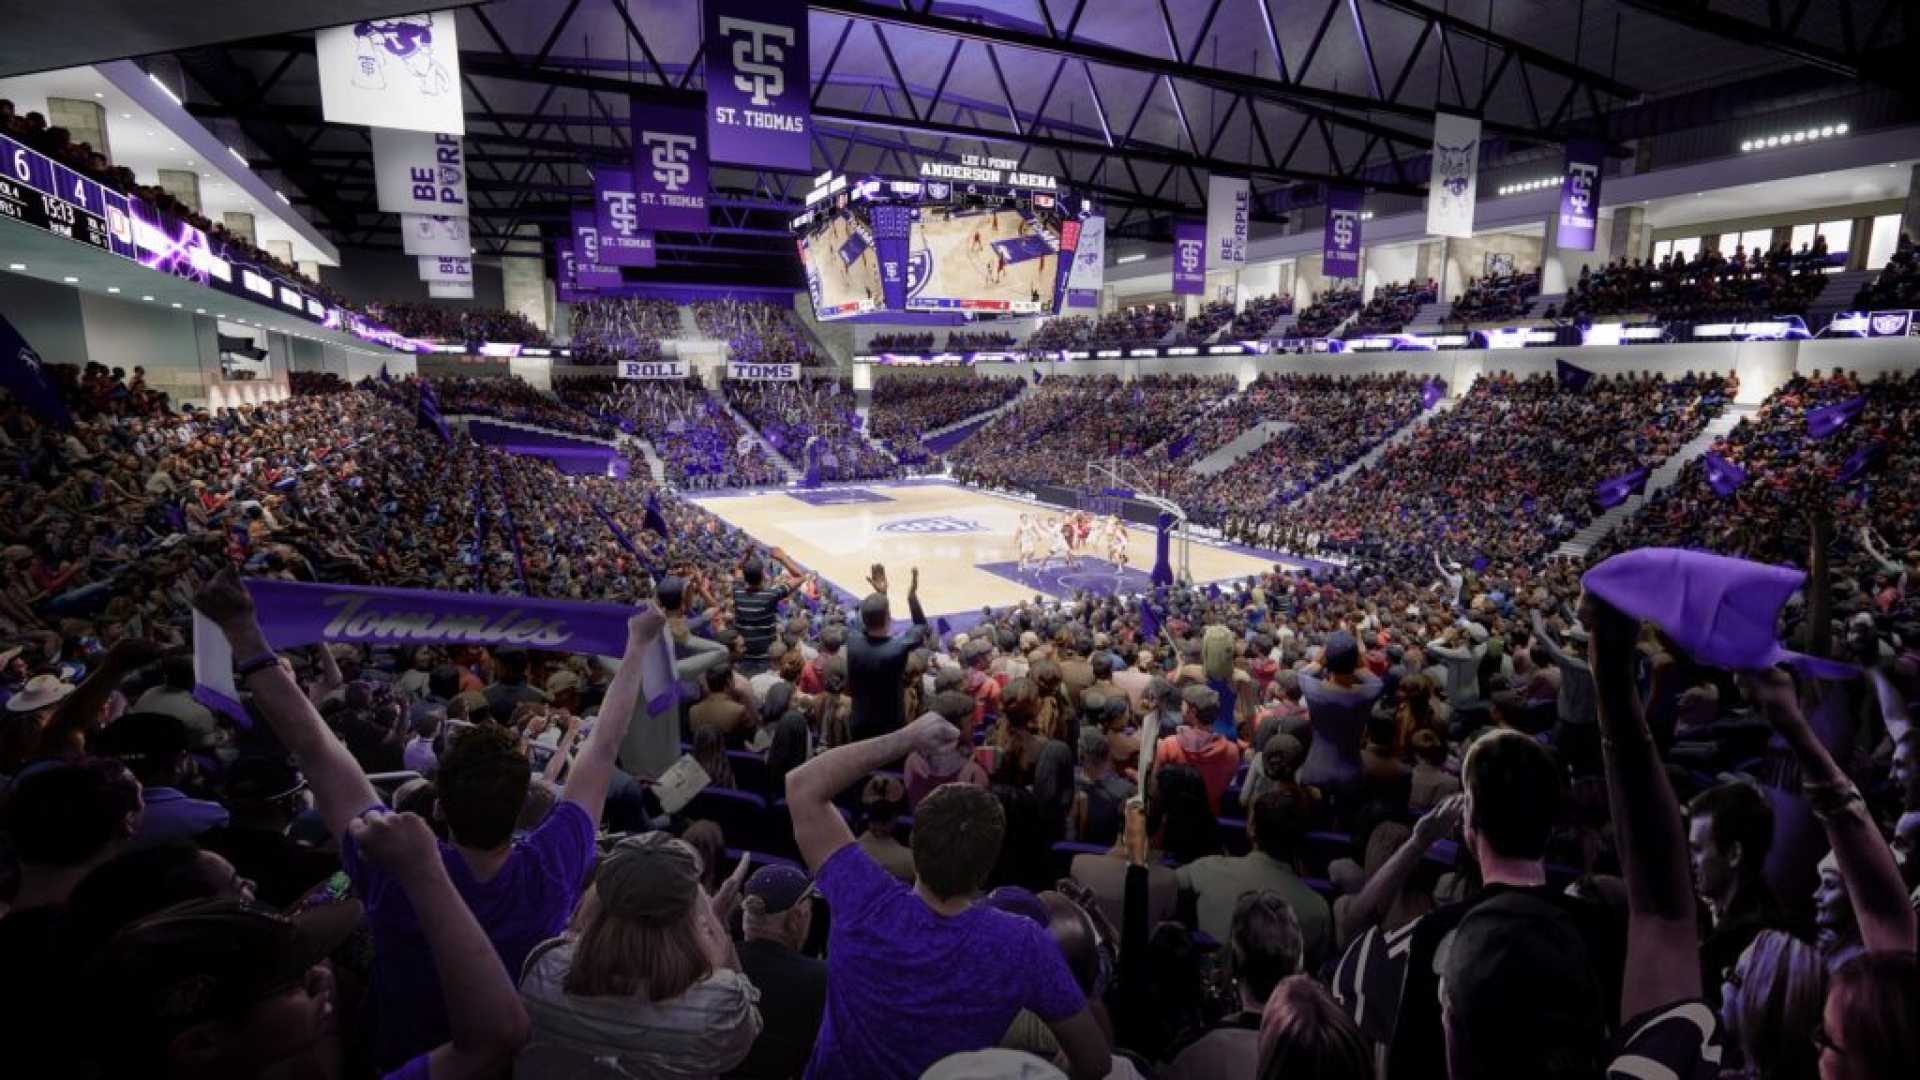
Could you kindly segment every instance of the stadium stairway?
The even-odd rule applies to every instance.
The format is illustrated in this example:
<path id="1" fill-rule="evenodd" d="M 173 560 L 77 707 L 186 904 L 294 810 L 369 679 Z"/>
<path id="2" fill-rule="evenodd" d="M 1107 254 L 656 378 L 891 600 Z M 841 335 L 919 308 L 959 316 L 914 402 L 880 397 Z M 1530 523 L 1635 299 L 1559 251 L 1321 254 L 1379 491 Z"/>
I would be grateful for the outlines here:
<path id="1" fill-rule="evenodd" d="M 1757 406 L 1731 406 L 1722 415 L 1709 422 L 1704 429 L 1651 472 L 1643 494 L 1633 496 L 1595 518 L 1554 551 L 1554 557 L 1583 560 L 1596 544 L 1621 523 L 1636 513 L 1655 494 L 1677 480 L 1684 466 L 1707 451 L 1742 420 L 1757 411 Z"/>
<path id="2" fill-rule="evenodd" d="M 1536 295 L 1527 311 L 1526 318 L 1541 318 L 1546 309 L 1551 306 L 1557 309 L 1564 305 L 1566 298 L 1566 293 L 1549 295 Z"/>
<path id="3" fill-rule="evenodd" d="M 1404 332 L 1412 334 L 1427 334 L 1438 333 L 1442 328 L 1442 324 L 1451 314 L 1452 302 L 1436 301 L 1419 306 L 1409 323 L 1403 328 Z"/>
<path id="4" fill-rule="evenodd" d="M 634 438 L 630 436 L 624 436 L 638 445 L 648 468 L 649 474 L 656 484 L 665 485 L 667 481 L 665 465 L 650 440 Z"/>
<path id="5" fill-rule="evenodd" d="M 682 338 L 699 339 L 706 337 L 699 327 L 695 318 L 692 306 L 688 304 L 682 304 L 677 307 Z"/>
<path id="6" fill-rule="evenodd" d="M 1264 340 L 1276 341 L 1291 335 L 1296 323 L 1296 314 L 1289 313 L 1279 316 L 1267 329 L 1263 335 Z"/>
<path id="7" fill-rule="evenodd" d="M 1213 412 L 1225 407 L 1230 403 L 1238 399 L 1243 390 L 1236 392 L 1213 402 L 1193 419 L 1196 423 Z M 1147 460 L 1159 461 L 1165 459 L 1165 450 L 1168 444 L 1179 436 L 1174 436 L 1156 443 L 1143 452 L 1142 457 Z"/>
<path id="8" fill-rule="evenodd" d="M 1261 421 L 1245 431 L 1223 446 L 1189 465 L 1189 470 L 1197 475 L 1210 477 L 1222 472 L 1244 457 L 1256 451 L 1279 434 L 1296 426 L 1289 421 Z"/>
<path id="9" fill-rule="evenodd" d="M 1809 331 L 1816 333 L 1836 314 L 1852 309 L 1854 298 L 1862 287 L 1868 284 L 1878 275 L 1879 270 L 1846 271 L 1828 275 L 1820 293 L 1810 302 L 1804 320 Z"/>
<path id="10" fill-rule="evenodd" d="M 777 450 L 744 415 L 734 408 L 721 393 L 708 389 L 707 393 L 710 398 L 718 403 L 731 417 L 739 429 L 746 434 L 775 462 L 779 463 L 788 482 L 799 482 L 803 477 L 803 473 L 791 460 Z"/>

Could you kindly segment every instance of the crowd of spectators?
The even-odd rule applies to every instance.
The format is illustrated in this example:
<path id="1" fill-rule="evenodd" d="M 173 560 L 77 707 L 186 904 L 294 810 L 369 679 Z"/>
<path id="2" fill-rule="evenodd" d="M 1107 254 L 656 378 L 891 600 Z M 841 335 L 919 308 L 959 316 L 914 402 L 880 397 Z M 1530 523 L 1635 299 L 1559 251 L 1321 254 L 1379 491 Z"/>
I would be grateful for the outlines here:
<path id="1" fill-rule="evenodd" d="M 1081 484 L 1088 464 L 1110 458 L 1134 458 L 1183 433 L 1194 418 L 1233 393 L 1233 377 L 1155 374 L 1124 382 L 1113 376 L 1052 377 L 1028 392 L 1016 405 L 997 416 L 953 450 L 948 459 L 956 478 L 985 486 L 1018 489 L 1033 483 Z"/>
<path id="2" fill-rule="evenodd" d="M 1398 333 L 1413 319 L 1420 306 L 1434 302 L 1438 295 L 1438 285 L 1430 278 L 1423 282 L 1387 283 L 1376 287 L 1373 297 L 1360 310 L 1358 316 L 1345 333 L 1349 337 Z"/>
<path id="3" fill-rule="evenodd" d="M 1131 305 L 1103 314 L 1094 326 L 1087 343 L 1092 348 L 1128 348 L 1158 345 L 1182 318 L 1174 304 L 1163 304 Z"/>
<path id="4" fill-rule="evenodd" d="M 804 471 L 817 466 L 820 480 L 833 481 L 881 479 L 900 476 L 902 466 L 866 438 L 850 385 L 830 377 L 787 382 L 726 381 L 725 392 L 728 402 L 752 423 L 773 448 Z"/>
<path id="5" fill-rule="evenodd" d="M 1491 273 L 1474 279 L 1451 305 L 1447 324 L 1486 324 L 1503 322 L 1521 318 L 1529 311 L 1540 288 L 1540 272 L 1536 270 L 1527 272 Z"/>
<path id="6" fill-rule="evenodd" d="M 288 371 L 289 390 L 294 395 L 305 395 L 344 393 L 352 389 L 352 384 L 336 373 L 321 371 Z"/>
<path id="7" fill-rule="evenodd" d="M 1710 614 L 1645 625 L 1582 585 L 1574 567 L 1508 559 L 1440 576 L 1383 559 L 1312 578 L 1278 569 L 1218 588 L 1165 590 L 1148 631 L 1140 600 L 1082 595 L 1010 605 L 959 635 L 934 632 L 918 602 L 919 569 L 876 567 L 855 613 L 789 560 L 642 480 L 580 477 L 421 430 L 390 386 L 213 412 L 185 411 L 102 370 L 49 369 L 80 422 L 69 432 L 0 401 L 4 554 L 15 574 L 0 597 L 5 709 L 0 1008 L 29 1038 L 12 1059 L 28 1074 L 454 1076 L 628 1075 L 907 1078 L 933 1076 L 1373 1077 L 1384 1060 L 1394 1076 L 1903 1077 L 1920 1054 L 1912 845 L 1920 811 L 1912 638 L 1890 638 L 1914 600 L 1842 597 L 1816 542 L 1807 599 L 1784 627 L 1798 649 L 1867 664 L 1852 683 L 1715 669 L 1696 657 L 1737 631 Z M 644 603 L 615 663 L 517 647 L 323 648 L 272 655 L 235 566 L 249 575 Z M 1529 473 L 1488 472 L 1474 463 L 1551 451 L 1535 432 L 1652 455 L 1652 423 L 1682 429 L 1731 387 L 1707 379 L 1598 381 L 1576 396 L 1528 381 L 1484 379 L 1459 407 L 1479 418 L 1393 465 L 1422 483 L 1372 490 L 1420 519 L 1381 528 L 1425 534 L 1434 502 L 1511 507 L 1505 485 L 1539 495 Z M 191 695 L 190 602 L 241 664 L 246 724 L 206 710 Z M 1059 391 L 1150 424 L 1160 408 L 1092 379 Z M 708 785 L 669 812 L 659 778 L 685 752 Z M 641 658 L 665 635 L 679 688 L 658 707 Z M 1150 391 L 1196 413 L 1208 396 L 1172 380 Z M 645 552 L 585 526 L 606 512 Z M 903 593 L 911 628 L 889 625 Z"/>
<path id="8" fill-rule="evenodd" d="M 1204 303 L 1195 314 L 1187 319 L 1183 327 L 1182 343 L 1188 345 L 1199 345 L 1207 343 L 1221 328 L 1233 321 L 1235 314 L 1233 302 L 1216 300 Z"/>
<path id="9" fill-rule="evenodd" d="M 514 343 L 543 347 L 550 343 L 546 335 L 521 312 L 486 308 L 455 308 L 425 303 L 395 302 L 368 305 L 368 315 L 395 332 L 408 337 L 446 343 L 478 344 L 483 342 Z"/>
<path id="10" fill-rule="evenodd" d="M 667 482 L 682 490 L 768 486 L 785 480 L 785 471 L 758 442 L 743 432 L 730 413 L 699 384 L 691 380 L 627 380 L 601 375 L 562 379 L 555 388 L 560 399 L 573 408 L 649 442 L 663 465 Z"/>
<path id="11" fill-rule="evenodd" d="M 921 441 L 926 434 L 999 407 L 1020 393 L 1025 382 L 1014 378 L 973 378 L 969 372 L 965 377 L 877 377 L 872 387 L 868 431 L 899 458 L 919 460 L 927 455 Z"/>
<path id="12" fill-rule="evenodd" d="M 1916 454 L 1916 433 L 1920 433 L 1920 381 L 1907 374 L 1885 374 L 1870 381 L 1836 370 L 1791 378 L 1709 450 L 1745 473 L 1745 482 L 1724 499 L 1710 486 L 1704 457 L 1688 463 L 1673 484 L 1654 494 L 1640 511 L 1613 531 L 1597 549 L 1602 554 L 1639 546 L 1671 546 L 1711 550 L 1768 563 L 1796 562 L 1809 544 L 1808 515 L 1819 514 L 1832 526 L 1830 559 L 1859 566 L 1859 572 L 1835 584 L 1846 594 L 1883 598 L 1906 583 L 1908 565 L 1920 570 L 1920 458 Z M 1861 415 L 1832 435 L 1815 443 L 1808 440 L 1807 412 L 1863 398 Z M 1848 463 L 1859 453 L 1876 453 L 1872 469 L 1858 479 L 1841 477 Z"/>
<path id="13" fill-rule="evenodd" d="M 529 424 L 565 433 L 605 439 L 614 437 L 614 424 L 563 405 L 517 376 L 503 376 L 433 376 L 431 380 L 442 415 L 472 414 Z"/>
<path id="14" fill-rule="evenodd" d="M 1748 253 L 1742 245 L 1729 258 L 1716 249 L 1703 250 L 1691 259 L 1670 252 L 1659 261 L 1618 258 L 1597 271 L 1587 266 L 1556 312 L 1560 318 L 1584 323 L 1601 316 L 1643 314 L 1669 324 L 1718 320 L 1750 320 L 1802 313 L 1823 288 L 1829 263 L 1825 238 L 1821 237 L 1795 254 L 1784 244 L 1770 252 Z"/>
<path id="15" fill-rule="evenodd" d="M 868 348 L 874 351 L 909 353 L 927 353 L 933 350 L 935 335 L 932 331 L 920 332 L 910 332 L 902 331 L 877 334 L 868 340 Z"/>
<path id="16" fill-rule="evenodd" d="M 761 363 L 794 363 L 815 367 L 828 362 L 814 350 L 805 333 L 795 321 L 791 310 L 770 303 L 729 300 L 695 301 L 693 309 L 696 324 L 703 335 L 728 342 L 730 359 Z"/>
<path id="17" fill-rule="evenodd" d="M 1027 339 L 1025 348 L 1032 351 L 1055 351 L 1085 348 L 1094 334 L 1094 320 L 1088 315 L 1060 315 L 1044 321 Z"/>
<path id="18" fill-rule="evenodd" d="M 1852 301 L 1851 310 L 1863 312 L 1920 308 L 1920 249 L 1903 234 L 1895 252 L 1881 271 L 1858 291 Z"/>
<path id="19" fill-rule="evenodd" d="M 1293 299 L 1291 294 L 1258 297 L 1250 300 L 1234 318 L 1230 337 L 1234 340 L 1261 340 L 1282 317 L 1293 313 Z"/>
<path id="20" fill-rule="evenodd" d="M 1566 389 L 1554 376 L 1483 375 L 1454 408 L 1436 417 L 1333 490 L 1322 490 L 1254 525 L 1259 540 L 1296 544 L 1300 536 L 1315 535 L 1317 550 L 1336 552 L 1410 575 L 1438 560 L 1468 565 L 1480 559 L 1529 563 L 1553 549 L 1595 515 L 1594 487 L 1602 481 L 1664 460 L 1722 411 L 1738 389 L 1734 377 L 1691 373 L 1676 381 L 1646 374 L 1595 379 L 1583 390 Z"/>
<path id="21" fill-rule="evenodd" d="M 974 331 L 949 331 L 945 347 L 946 351 L 963 353 L 970 352 L 1011 350 L 1018 342 L 1013 334 L 1006 331 L 978 330 Z"/>
<path id="22" fill-rule="evenodd" d="M 143 200 L 160 211 L 191 224 L 238 255 L 240 259 L 268 268 L 284 277 L 301 282 L 304 287 L 336 307 L 353 308 L 344 298 L 318 281 L 306 277 L 298 268 L 276 257 L 184 203 L 161 186 L 139 183 L 131 168 L 113 165 L 102 152 L 85 142 L 75 142 L 67 128 L 50 126 L 44 114 L 33 110 L 21 115 L 13 101 L 0 97 L 0 132 L 61 164 L 118 193 Z"/>
<path id="23" fill-rule="evenodd" d="M 571 322 L 571 350 L 574 363 L 588 365 L 611 364 L 626 360 L 656 360 L 662 357 L 662 340 L 680 334 L 680 307 L 669 300 L 652 298 L 594 298 L 573 305 Z"/>
<path id="24" fill-rule="evenodd" d="M 1230 538 L 1253 540 L 1273 508 L 1290 503 L 1367 453 L 1418 415 L 1422 407 L 1420 380 L 1400 373 L 1357 377 L 1322 375 L 1264 374 L 1226 405 L 1207 415 L 1198 426 L 1194 442 L 1179 460 L 1168 463 L 1159 492 L 1179 503 L 1194 521 L 1219 528 Z M 1255 450 L 1221 471 L 1205 477 L 1187 466 L 1227 444 L 1235 435 L 1265 421 L 1288 425 Z"/>
<path id="25" fill-rule="evenodd" d="M 1333 286 L 1316 294 L 1312 303 L 1300 311 L 1295 321 L 1293 336 L 1308 338 L 1326 337 L 1361 308 L 1360 289 L 1356 286 Z"/>

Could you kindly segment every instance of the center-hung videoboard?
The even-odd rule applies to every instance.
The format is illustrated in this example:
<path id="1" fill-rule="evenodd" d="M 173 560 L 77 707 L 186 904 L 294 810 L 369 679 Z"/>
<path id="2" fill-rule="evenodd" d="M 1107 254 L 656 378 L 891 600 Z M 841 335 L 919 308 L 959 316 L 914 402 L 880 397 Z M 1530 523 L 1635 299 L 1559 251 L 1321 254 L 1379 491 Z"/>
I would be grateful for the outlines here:
<path id="1" fill-rule="evenodd" d="M 877 312 L 958 312 L 1005 315 L 1049 315 L 1058 313 L 1083 219 L 1095 211 L 1088 200 L 1059 190 L 1052 176 L 1021 172 L 1011 160 L 966 156 L 958 162 L 923 161 L 918 179 L 867 178 L 855 180 L 832 173 L 820 175 L 803 212 L 791 222 L 816 317 L 826 321 Z"/>

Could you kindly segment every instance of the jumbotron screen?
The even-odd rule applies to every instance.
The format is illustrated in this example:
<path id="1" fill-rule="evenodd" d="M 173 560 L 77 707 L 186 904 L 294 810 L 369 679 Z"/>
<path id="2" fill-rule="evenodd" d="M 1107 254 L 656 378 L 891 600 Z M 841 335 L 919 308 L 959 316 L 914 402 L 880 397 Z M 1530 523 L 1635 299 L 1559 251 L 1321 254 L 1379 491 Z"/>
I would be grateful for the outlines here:
<path id="1" fill-rule="evenodd" d="M 856 182 L 823 176 L 808 211 L 793 220 L 796 243 L 817 318 L 828 320 L 881 311 L 966 312 L 980 314 L 1052 314 L 1058 311 L 1079 231 L 1078 219 L 1093 210 L 1080 199 L 1053 191 L 943 180 L 864 179 Z"/>
<path id="2" fill-rule="evenodd" d="M 796 243 L 818 319 L 831 321 L 884 308 L 881 274 L 868 202 L 854 201 L 843 191 L 816 212 L 798 232 Z"/>

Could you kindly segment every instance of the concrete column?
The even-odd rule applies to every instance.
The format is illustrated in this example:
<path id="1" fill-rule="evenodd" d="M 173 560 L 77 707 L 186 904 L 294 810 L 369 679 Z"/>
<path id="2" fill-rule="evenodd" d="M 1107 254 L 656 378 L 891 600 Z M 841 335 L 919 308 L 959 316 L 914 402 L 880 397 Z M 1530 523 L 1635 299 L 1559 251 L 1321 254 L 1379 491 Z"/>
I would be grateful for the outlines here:
<path id="1" fill-rule="evenodd" d="M 1901 230 L 1905 237 L 1911 242 L 1920 242 L 1920 165 L 1916 165 L 1910 170 L 1909 187 L 1902 213 Z"/>
<path id="2" fill-rule="evenodd" d="M 174 170 L 162 169 L 157 171 L 157 184 L 170 195 L 196 213 L 201 213 L 200 179 L 198 174 L 190 170 Z"/>
<path id="3" fill-rule="evenodd" d="M 223 213 L 222 222 L 228 234 L 243 240 L 250 245 L 258 246 L 255 218 L 252 213 L 228 211 Z"/>
<path id="4" fill-rule="evenodd" d="M 1610 225 L 1608 249 L 1611 258 L 1639 259 L 1644 261 L 1650 257 L 1652 245 L 1651 230 L 1646 226 L 1644 206 L 1623 207 L 1615 209 Z"/>
<path id="5" fill-rule="evenodd" d="M 260 245 L 269 255 L 291 266 L 296 262 L 293 252 L 293 244 L 289 241 L 270 241 Z"/>
<path id="6" fill-rule="evenodd" d="M 1205 298 L 1204 296 L 1186 294 L 1180 297 L 1182 306 L 1183 318 L 1189 319 L 1197 314 Z"/>
<path id="7" fill-rule="evenodd" d="M 1851 271 L 1868 269 L 1867 258 L 1871 239 L 1872 217 L 1859 217 L 1853 219 L 1847 261 L 1845 269 Z"/>
<path id="8" fill-rule="evenodd" d="M 504 300 L 507 310 L 519 312 L 545 332 L 550 326 L 544 288 L 545 277 L 543 260 L 537 256 L 502 256 L 501 261 Z"/>
<path id="9" fill-rule="evenodd" d="M 112 160 L 105 111 L 99 103 L 91 100 L 49 97 L 46 101 L 49 126 L 66 128 L 72 142 L 88 144 L 93 150 Z"/>

